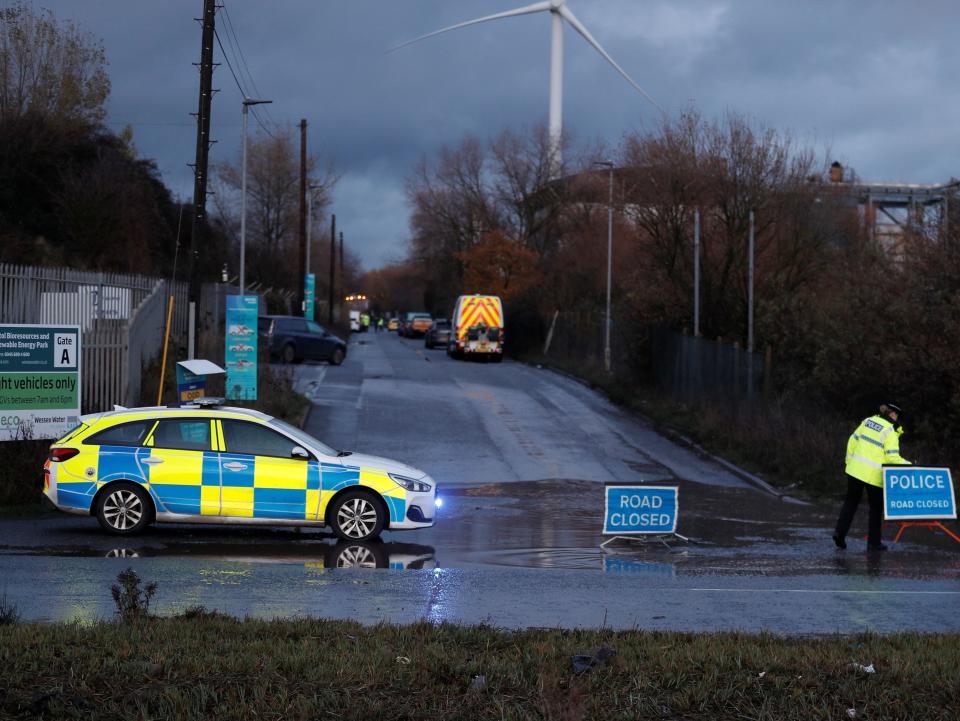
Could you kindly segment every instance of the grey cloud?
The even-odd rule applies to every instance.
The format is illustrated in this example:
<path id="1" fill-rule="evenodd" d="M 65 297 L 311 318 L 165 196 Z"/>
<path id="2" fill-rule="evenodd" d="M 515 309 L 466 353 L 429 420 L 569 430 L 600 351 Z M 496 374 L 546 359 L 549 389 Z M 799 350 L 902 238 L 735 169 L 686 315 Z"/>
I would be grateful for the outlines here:
<path id="1" fill-rule="evenodd" d="M 571 8 L 619 63 L 671 113 L 693 104 L 710 117 L 731 109 L 824 146 L 867 178 L 933 183 L 957 174 L 951 129 L 960 125 L 960 110 L 953 69 L 960 65 L 960 51 L 954 37 L 959 11 L 954 2 L 882 3 L 761 1 L 569 0 Z M 369 269 L 397 256 L 408 231 L 403 181 L 418 158 L 470 133 L 486 139 L 506 127 L 531 127 L 546 120 L 550 24 L 545 16 L 527 16 L 469 28 L 386 55 L 388 47 L 446 25 L 525 4 L 526 0 L 418 0 L 390 1 L 225 0 L 260 92 L 274 100 L 268 115 L 289 129 L 303 116 L 310 122 L 310 148 L 335 160 L 343 176 L 332 208 L 351 245 Z M 156 159 L 167 183 L 183 198 L 191 194 L 194 133 L 189 114 L 196 106 L 199 29 L 200 0 L 160 2 L 45 0 L 37 2 L 103 38 L 111 65 L 110 122 L 134 122 L 135 140 L 142 153 Z M 658 114 L 569 29 L 565 34 L 564 122 L 579 140 L 614 143 L 635 127 L 656 127 Z M 224 63 L 217 71 L 212 160 L 233 158 L 239 145 L 240 95 Z"/>

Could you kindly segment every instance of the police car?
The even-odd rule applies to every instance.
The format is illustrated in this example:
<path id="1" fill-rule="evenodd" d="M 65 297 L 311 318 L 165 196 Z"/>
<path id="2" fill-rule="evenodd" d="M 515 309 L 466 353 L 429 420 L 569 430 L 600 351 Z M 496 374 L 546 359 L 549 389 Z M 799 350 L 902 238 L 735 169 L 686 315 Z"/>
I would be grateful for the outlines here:
<path id="1" fill-rule="evenodd" d="M 378 537 L 381 531 L 432 527 L 437 506 L 436 483 L 424 472 L 389 459 L 334 450 L 295 426 L 254 410 L 221 406 L 203 399 L 190 406 L 124 409 L 82 416 L 78 426 L 52 446 L 44 468 L 44 495 L 59 511 L 97 517 L 104 530 L 117 535 L 136 534 L 153 522 L 249 524 L 300 526 L 329 526 L 341 539 L 361 541 Z"/>

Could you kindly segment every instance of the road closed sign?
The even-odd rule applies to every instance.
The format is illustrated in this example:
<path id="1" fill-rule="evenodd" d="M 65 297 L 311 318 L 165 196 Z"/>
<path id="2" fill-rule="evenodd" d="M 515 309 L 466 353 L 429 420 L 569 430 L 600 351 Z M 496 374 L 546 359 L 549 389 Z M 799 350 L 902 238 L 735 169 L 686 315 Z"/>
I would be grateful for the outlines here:
<path id="1" fill-rule="evenodd" d="M 659 534 L 671 534 L 676 532 L 678 509 L 678 488 L 673 486 L 619 485 L 612 484 L 605 486 L 605 515 L 603 535 Z"/>
<path id="2" fill-rule="evenodd" d="M 906 466 L 884 468 L 883 476 L 884 486 L 884 511 L 886 520 L 940 520 L 957 518 L 954 489 L 949 468 Z"/>
<path id="3" fill-rule="evenodd" d="M 8 325 L 0 325 L 0 441 L 12 441 L 29 439 L 53 439 L 61 437 L 78 424 L 81 404 L 81 336 L 79 326 Z"/>

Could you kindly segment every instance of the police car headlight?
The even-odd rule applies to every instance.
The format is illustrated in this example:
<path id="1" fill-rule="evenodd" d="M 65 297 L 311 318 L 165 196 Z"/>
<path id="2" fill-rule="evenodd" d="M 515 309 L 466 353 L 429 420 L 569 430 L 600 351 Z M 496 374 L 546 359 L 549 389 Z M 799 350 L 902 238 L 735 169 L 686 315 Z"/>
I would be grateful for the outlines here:
<path id="1" fill-rule="evenodd" d="M 401 475 L 390 473 L 389 477 L 407 490 L 413 492 L 428 492 L 433 489 L 430 484 L 412 479 Z"/>

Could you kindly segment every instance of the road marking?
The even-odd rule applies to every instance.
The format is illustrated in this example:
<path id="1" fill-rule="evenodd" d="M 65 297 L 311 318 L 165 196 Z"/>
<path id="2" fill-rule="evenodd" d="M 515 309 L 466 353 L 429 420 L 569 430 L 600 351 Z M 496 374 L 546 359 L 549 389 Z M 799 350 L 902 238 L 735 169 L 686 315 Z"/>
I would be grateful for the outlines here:
<path id="1" fill-rule="evenodd" d="M 843 590 L 817 589 L 760 589 L 756 588 L 746 589 L 720 588 L 667 588 L 662 589 L 646 589 L 651 590 L 672 591 L 676 592 L 685 591 L 712 593 L 796 593 L 821 594 L 842 594 L 903 595 L 960 595 L 960 591 L 918 591 L 847 589 Z"/>

